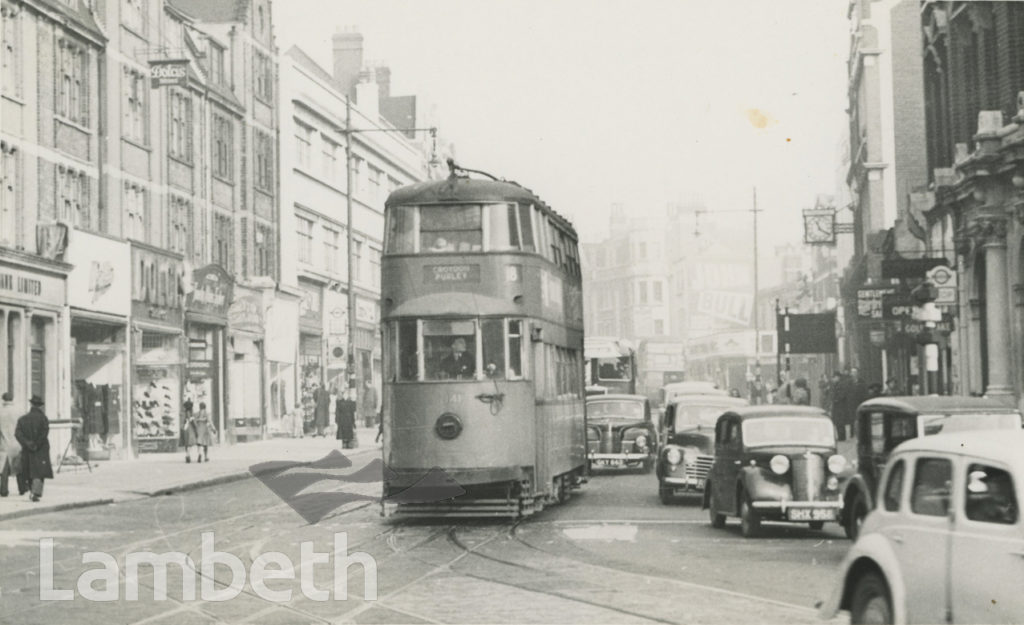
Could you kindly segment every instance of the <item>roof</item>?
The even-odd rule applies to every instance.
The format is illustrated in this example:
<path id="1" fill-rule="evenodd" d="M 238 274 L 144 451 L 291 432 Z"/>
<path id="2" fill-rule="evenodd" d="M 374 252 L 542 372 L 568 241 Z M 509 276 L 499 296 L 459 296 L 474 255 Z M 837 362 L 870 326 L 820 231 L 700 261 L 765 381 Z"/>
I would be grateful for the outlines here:
<path id="1" fill-rule="evenodd" d="M 251 0 L 169 0 L 170 4 L 200 21 L 211 23 L 223 23 L 246 22 L 247 9 Z"/>
<path id="2" fill-rule="evenodd" d="M 714 382 L 706 381 L 681 381 L 667 384 L 662 387 L 666 392 L 701 393 L 705 393 L 709 391 L 719 391 L 725 394 L 725 391 L 717 386 Z"/>
<path id="3" fill-rule="evenodd" d="M 981 411 L 988 412 L 1014 412 L 1015 409 L 993 399 L 985 397 L 959 396 L 944 396 L 930 395 L 928 396 L 889 396 L 873 398 L 861 404 L 857 412 L 889 408 L 911 413 L 926 413 L 975 412 Z"/>
<path id="4" fill-rule="evenodd" d="M 557 213 L 530 190 L 514 182 L 502 180 L 488 180 L 474 179 L 458 176 L 450 176 L 444 180 L 433 180 L 421 182 L 399 188 L 390 194 L 385 204 L 387 208 L 397 205 L 415 205 L 450 202 L 493 202 L 497 201 L 518 202 L 536 205 L 552 217 L 571 234 L 574 239 L 579 239 L 571 222 Z"/>
<path id="5" fill-rule="evenodd" d="M 686 394 L 675 397 L 668 403 L 674 405 L 685 404 L 703 406 L 719 406 L 724 408 L 745 406 L 749 405 L 748 401 L 743 398 L 732 397 L 726 394 L 721 395 L 715 394 Z"/>
<path id="6" fill-rule="evenodd" d="M 738 416 L 743 420 L 771 417 L 806 417 L 810 418 L 819 417 L 829 418 L 827 414 L 823 409 L 815 407 L 794 405 L 778 404 L 780 405 L 769 405 L 743 406 L 730 410 L 728 414 L 734 414 Z"/>
<path id="7" fill-rule="evenodd" d="M 1019 466 L 1024 465 L 1024 431 L 988 430 L 940 434 L 911 439 L 897 447 L 896 452 L 917 451 L 931 451 L 988 458 Z"/>
<path id="8" fill-rule="evenodd" d="M 318 78 L 331 86 L 341 94 L 344 95 L 344 90 L 342 87 L 327 70 L 322 67 L 308 55 L 308 53 L 297 45 L 292 45 L 284 54 L 295 60 L 299 65 L 316 74 Z"/>
<path id="9" fill-rule="evenodd" d="M 88 3 L 83 0 L 72 0 L 68 2 L 60 0 L 42 0 L 41 3 L 51 10 L 57 11 L 69 19 L 80 28 L 79 34 L 92 36 L 94 42 L 101 45 L 107 41 L 107 37 L 94 18 Z"/>
<path id="10" fill-rule="evenodd" d="M 648 401 L 647 397 L 642 395 L 626 394 L 602 394 L 598 395 L 587 396 L 586 401 L 604 401 L 608 400 L 615 401 L 619 401 L 628 400 L 644 402 Z"/>

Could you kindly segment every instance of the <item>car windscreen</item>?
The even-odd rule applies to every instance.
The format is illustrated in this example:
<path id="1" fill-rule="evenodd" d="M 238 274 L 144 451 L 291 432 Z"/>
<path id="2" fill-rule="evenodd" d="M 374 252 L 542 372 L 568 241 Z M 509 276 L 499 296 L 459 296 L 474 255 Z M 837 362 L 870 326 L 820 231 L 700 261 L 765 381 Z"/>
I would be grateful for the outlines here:
<path id="1" fill-rule="evenodd" d="M 675 410 L 675 429 L 680 430 L 690 427 L 705 426 L 713 428 L 718 417 L 728 410 L 727 406 L 715 405 L 677 404 Z"/>
<path id="2" fill-rule="evenodd" d="M 618 418 L 632 420 L 643 420 L 645 417 L 644 404 L 639 401 L 595 401 L 587 403 L 587 414 L 589 418 Z"/>
<path id="3" fill-rule="evenodd" d="M 921 430 L 925 436 L 941 433 L 984 430 L 1021 429 L 1022 425 L 1021 414 L 1008 410 L 1007 412 L 944 414 L 920 415 Z"/>
<path id="4" fill-rule="evenodd" d="M 784 417 L 767 417 L 747 420 L 743 424 L 743 441 L 747 447 L 786 445 L 835 446 L 835 431 L 832 421 L 826 418 Z"/>

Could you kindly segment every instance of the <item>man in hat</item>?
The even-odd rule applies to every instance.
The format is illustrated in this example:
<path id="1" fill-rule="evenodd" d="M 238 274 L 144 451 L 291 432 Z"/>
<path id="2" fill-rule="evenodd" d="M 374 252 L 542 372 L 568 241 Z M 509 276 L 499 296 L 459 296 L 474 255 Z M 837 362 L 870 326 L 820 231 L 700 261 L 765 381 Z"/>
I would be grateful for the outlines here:
<path id="1" fill-rule="evenodd" d="M 0 497 L 7 497 L 9 493 L 9 478 L 12 473 L 17 479 L 20 469 L 20 457 L 17 446 L 12 437 L 5 432 L 4 423 L 0 419 Z M 5 391 L 0 400 L 5 407 L 12 403 L 11 394 Z M 24 494 L 24 490 L 19 494 Z"/>
<path id="2" fill-rule="evenodd" d="M 45 479 L 53 477 L 48 438 L 49 423 L 47 417 L 42 409 L 44 402 L 39 396 L 33 395 L 30 400 L 31 408 L 29 412 L 18 419 L 15 431 L 15 437 L 22 448 L 21 460 L 22 464 L 22 474 L 25 480 L 31 480 L 31 501 L 36 502 L 41 498 L 43 490 L 43 483 Z"/>

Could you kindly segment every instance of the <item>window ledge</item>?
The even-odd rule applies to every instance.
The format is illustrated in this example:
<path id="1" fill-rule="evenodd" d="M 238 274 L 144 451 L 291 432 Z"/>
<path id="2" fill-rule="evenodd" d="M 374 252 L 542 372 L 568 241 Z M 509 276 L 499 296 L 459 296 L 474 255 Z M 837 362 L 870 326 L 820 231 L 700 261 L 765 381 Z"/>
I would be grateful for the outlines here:
<path id="1" fill-rule="evenodd" d="M 212 174 L 213 178 L 228 185 L 233 186 L 235 184 L 233 180 L 214 173 Z"/>
<path id="2" fill-rule="evenodd" d="M 168 156 L 170 159 L 190 168 L 193 167 L 193 163 L 184 159 L 184 157 L 179 156 L 169 153 Z"/>
<path id="3" fill-rule="evenodd" d="M 8 93 L 3 93 L 2 98 L 10 101 L 21 106 L 25 106 L 25 100 L 19 95 L 15 95 Z"/>
<path id="4" fill-rule="evenodd" d="M 152 147 L 145 144 L 136 139 L 126 136 L 122 135 L 121 139 L 125 142 L 130 144 L 138 148 L 147 152 L 152 152 Z"/>
<path id="5" fill-rule="evenodd" d="M 70 119 L 59 113 L 55 113 L 53 118 L 57 121 L 65 125 L 76 129 L 87 134 L 94 134 L 94 131 L 90 128 Z"/>

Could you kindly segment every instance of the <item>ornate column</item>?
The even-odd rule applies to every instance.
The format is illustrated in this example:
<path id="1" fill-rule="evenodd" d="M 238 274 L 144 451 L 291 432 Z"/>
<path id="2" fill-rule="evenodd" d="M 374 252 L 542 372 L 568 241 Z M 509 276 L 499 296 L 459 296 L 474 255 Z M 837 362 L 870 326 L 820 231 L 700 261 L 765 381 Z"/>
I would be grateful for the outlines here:
<path id="1" fill-rule="evenodd" d="M 988 371 L 988 384 L 984 394 L 997 398 L 1012 397 L 1013 391 L 1010 378 L 1011 370 L 1010 302 L 1007 275 L 1007 219 L 1001 215 L 978 216 L 971 224 L 976 246 L 983 250 L 986 277 L 985 284 L 985 319 L 987 339 Z"/>
<path id="2" fill-rule="evenodd" d="M 981 338 L 981 329 L 980 300 L 972 297 L 967 304 L 968 315 L 966 323 L 965 348 L 967 371 L 965 386 L 965 391 L 981 393 L 984 391 L 983 384 L 981 355 L 982 351 Z"/>

